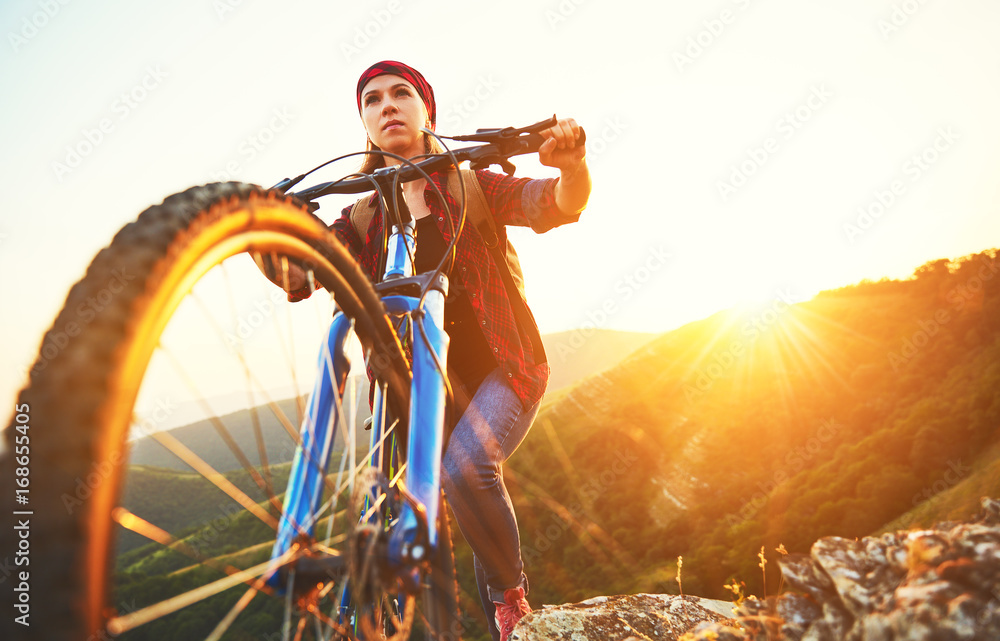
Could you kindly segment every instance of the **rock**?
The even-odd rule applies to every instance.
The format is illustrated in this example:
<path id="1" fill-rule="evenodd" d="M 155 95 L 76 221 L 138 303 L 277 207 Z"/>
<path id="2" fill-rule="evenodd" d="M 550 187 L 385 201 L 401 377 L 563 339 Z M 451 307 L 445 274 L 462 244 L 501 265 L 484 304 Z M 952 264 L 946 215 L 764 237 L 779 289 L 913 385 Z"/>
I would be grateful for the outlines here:
<path id="1" fill-rule="evenodd" d="M 638 594 L 612 597 L 599 597 L 575 604 L 545 607 L 529 614 L 518 624 L 511 637 L 512 641 L 537 641 L 548 640 L 571 641 L 623 641 L 627 639 L 675 641 L 700 623 L 724 623 L 732 614 L 732 603 L 687 596 Z"/>
<path id="2" fill-rule="evenodd" d="M 816 620 L 823 610 L 812 600 L 802 595 L 791 593 L 784 598 L 776 600 L 775 611 L 777 616 L 782 622 L 781 633 L 784 638 L 795 640 L 801 639 L 812 621 Z"/>
<path id="3" fill-rule="evenodd" d="M 855 541 L 832 536 L 815 542 L 809 556 L 790 555 L 779 561 L 786 583 L 803 594 L 790 593 L 760 601 L 749 599 L 738 608 L 735 628 L 731 622 L 700 625 L 689 638 L 696 640 L 735 639 L 746 641 L 992 641 L 1000 638 L 1000 501 L 984 498 L 977 523 L 944 522 L 928 530 L 892 533 Z"/>
<path id="4" fill-rule="evenodd" d="M 796 554 L 790 554 L 781 560 L 781 570 L 785 580 L 791 588 L 804 592 L 818 602 L 824 602 L 831 596 L 835 594 L 834 584 L 819 564 L 809 556 Z"/>

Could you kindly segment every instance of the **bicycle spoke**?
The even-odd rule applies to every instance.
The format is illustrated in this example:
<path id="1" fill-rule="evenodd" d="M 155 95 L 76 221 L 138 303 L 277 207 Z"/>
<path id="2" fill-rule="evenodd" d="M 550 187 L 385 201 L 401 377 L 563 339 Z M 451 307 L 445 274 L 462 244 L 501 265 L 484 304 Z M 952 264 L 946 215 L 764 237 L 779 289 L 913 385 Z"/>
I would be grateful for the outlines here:
<path id="1" fill-rule="evenodd" d="M 266 492 L 268 487 L 264 480 L 250 464 L 245 455 L 228 433 L 197 389 L 191 378 L 184 370 L 170 351 L 163 349 L 185 381 L 200 400 L 207 415 L 234 454 L 261 489 Z M 298 447 L 302 446 L 298 430 L 293 426 L 284 412 L 270 396 L 259 379 L 254 375 L 242 349 L 235 354 L 246 374 L 262 393 L 268 406 L 276 418 Z M 224 333 L 203 301 L 192 293 L 204 316 L 219 337 L 224 341 Z M 305 452 L 307 462 L 318 471 L 322 471 L 320 464 L 312 458 L 312 452 Z M 281 506 L 272 490 L 269 499 L 280 514 Z M 324 478 L 324 482 L 330 490 L 332 486 Z M 299 393 L 296 385 L 295 394 Z M 304 531 L 297 526 L 300 531 Z"/>
<path id="2" fill-rule="evenodd" d="M 297 378 L 297 374 L 292 355 L 294 354 L 294 332 L 289 331 L 289 344 L 287 348 L 280 332 L 276 332 L 283 353 L 286 359 L 292 379 L 294 396 L 296 400 L 296 406 L 298 411 L 299 423 L 301 421 L 304 410 L 301 400 L 301 395 Z M 283 287 L 285 291 L 291 291 L 290 288 L 288 270 L 289 261 L 287 256 L 281 256 L 282 274 Z M 286 306 L 286 312 L 288 316 L 289 329 L 292 325 L 291 320 L 291 308 Z"/>
<path id="3" fill-rule="evenodd" d="M 130 630 L 219 594 L 231 588 L 263 576 L 268 576 L 287 563 L 292 561 L 300 552 L 293 549 L 276 559 L 268 560 L 245 570 L 241 570 L 233 574 L 126 615 L 113 618 L 108 624 L 108 630 L 114 635 L 120 635 Z"/>
<path id="4" fill-rule="evenodd" d="M 266 491 L 269 497 L 276 497 L 270 463 L 263 437 L 263 433 L 260 421 L 259 413 L 254 401 L 252 392 L 249 388 L 249 377 L 247 377 L 248 385 L 248 401 L 251 406 L 249 410 L 251 415 L 251 420 L 254 436 L 257 443 L 258 459 L 260 462 L 266 487 Z M 279 505 L 277 508 L 280 513 L 281 508 Z"/>
<path id="5" fill-rule="evenodd" d="M 238 503 L 256 516 L 271 528 L 277 530 L 278 522 L 271 514 L 263 509 L 229 480 L 173 436 L 167 432 L 160 431 L 149 435 L 155 440 L 195 470 Z"/>
<path id="6" fill-rule="evenodd" d="M 289 573 L 289 579 L 286 587 L 286 591 L 285 607 L 282 630 L 282 640 L 289 641 L 289 637 L 291 625 L 291 615 L 293 607 L 293 592 L 295 577 L 295 571 L 293 567 Z"/>
<path id="7" fill-rule="evenodd" d="M 266 485 L 266 491 L 269 497 L 275 496 L 272 476 L 266 448 L 264 442 L 258 409 L 254 399 L 250 370 L 245 364 L 246 360 L 242 342 L 237 342 L 237 348 L 244 357 L 240 359 L 243 366 L 246 382 L 247 401 L 248 409 L 251 415 L 251 421 L 258 452 L 258 456 Z M 230 280 L 229 272 L 225 263 L 220 265 L 224 279 L 229 305 L 232 327 L 238 327 L 236 303 L 233 293 L 234 289 Z"/>
<path id="8" fill-rule="evenodd" d="M 272 398 L 264 386 L 250 368 L 244 354 L 238 352 L 236 355 L 247 373 L 262 395 L 273 414 L 294 442 L 296 447 L 302 447 L 302 440 L 298 429 L 292 425 L 291 421 L 280 407 Z M 319 462 L 314 460 L 311 452 L 304 451 L 306 461 L 318 471 L 322 471 L 322 467 Z M 332 362 L 327 341 L 322 340 L 324 357 L 327 361 L 328 367 Z M 334 490 L 335 486 L 330 483 L 324 475 L 324 483 L 328 490 Z M 300 397 L 296 386 L 296 400 Z M 299 425 L 303 423 L 306 417 L 299 420 Z"/>
<path id="9" fill-rule="evenodd" d="M 389 486 L 390 488 L 395 487 L 399 484 L 402 477 L 409 463 L 403 463 L 398 470 L 395 475 L 390 481 Z"/>
<path id="10" fill-rule="evenodd" d="M 148 539 L 187 556 L 199 563 L 223 573 L 231 575 L 243 571 L 231 565 L 219 563 L 213 558 L 200 554 L 181 539 L 178 539 L 162 529 L 134 514 L 125 508 L 119 507 L 112 510 L 112 519 L 121 526 Z"/>
<path id="11" fill-rule="evenodd" d="M 299 620 L 294 641 L 301 641 L 302 637 L 307 621 L 306 616 L 300 616 Z"/>
<path id="12" fill-rule="evenodd" d="M 227 446 L 256 484 L 265 494 L 272 505 L 280 512 L 281 506 L 270 487 L 249 460 L 222 421 L 212 409 L 207 400 L 200 393 L 196 385 L 170 350 L 161 347 L 161 351 L 166 355 L 179 374 L 183 378 L 197 398 L 208 419 Z"/>
<path id="13" fill-rule="evenodd" d="M 261 579 L 258 579 L 241 597 L 204 641 L 218 641 L 224 633 L 228 630 L 239 614 L 240 614 L 259 592 L 264 583 Z"/>

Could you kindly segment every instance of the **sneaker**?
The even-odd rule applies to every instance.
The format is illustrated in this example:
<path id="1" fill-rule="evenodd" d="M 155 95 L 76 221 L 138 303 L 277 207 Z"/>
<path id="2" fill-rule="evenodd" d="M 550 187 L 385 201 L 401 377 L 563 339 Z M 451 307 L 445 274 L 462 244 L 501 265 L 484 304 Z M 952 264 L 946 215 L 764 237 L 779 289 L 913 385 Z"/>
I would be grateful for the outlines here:
<path id="1" fill-rule="evenodd" d="M 526 614 L 530 613 L 531 609 L 525 597 L 524 587 L 518 587 L 505 590 L 503 603 L 495 602 L 496 609 L 495 620 L 500 633 L 500 641 L 508 641 L 516 625 Z"/>

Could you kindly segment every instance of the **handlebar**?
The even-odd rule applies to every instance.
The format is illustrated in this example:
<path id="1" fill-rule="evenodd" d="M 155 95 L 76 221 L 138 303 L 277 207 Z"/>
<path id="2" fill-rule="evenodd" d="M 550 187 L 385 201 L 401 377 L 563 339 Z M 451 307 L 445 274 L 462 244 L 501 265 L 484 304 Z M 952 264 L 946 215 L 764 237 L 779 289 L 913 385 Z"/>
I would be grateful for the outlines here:
<path id="1" fill-rule="evenodd" d="M 373 190 L 373 180 L 379 185 L 387 187 L 397 181 L 401 183 L 418 179 L 425 174 L 443 170 L 457 163 L 470 161 L 472 169 L 486 168 L 494 164 L 500 165 L 506 173 L 513 174 L 516 168 L 509 161 L 509 157 L 536 152 L 546 140 L 539 132 L 552 127 L 557 121 L 554 114 L 551 118 L 520 128 L 508 127 L 500 129 L 478 129 L 475 134 L 446 137 L 441 137 L 460 142 L 469 141 L 481 142 L 485 144 L 429 155 L 414 163 L 394 165 L 377 169 L 369 176 L 362 176 L 323 183 L 292 194 L 299 199 L 308 202 L 325 195 L 362 193 Z M 304 174 L 296 178 L 284 180 L 274 187 L 285 192 L 304 178 Z M 582 128 L 576 143 L 577 147 L 585 143 L 586 136 Z"/>

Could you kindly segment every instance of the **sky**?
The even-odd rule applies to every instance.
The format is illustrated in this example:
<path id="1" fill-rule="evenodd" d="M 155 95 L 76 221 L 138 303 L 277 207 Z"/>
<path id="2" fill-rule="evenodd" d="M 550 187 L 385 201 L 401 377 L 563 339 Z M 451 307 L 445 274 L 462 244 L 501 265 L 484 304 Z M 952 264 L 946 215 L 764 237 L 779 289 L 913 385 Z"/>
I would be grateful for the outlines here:
<path id="1" fill-rule="evenodd" d="M 0 7 L 0 72 L 5 90 L 0 106 L 2 201 L 0 209 L 0 342 L 0 402 L 12 403 L 46 330 L 94 255 L 140 211 L 189 186 L 230 178 L 267 185 L 364 146 L 354 95 L 357 75 L 377 59 L 400 59 L 422 71 L 436 91 L 440 134 L 468 133 L 478 128 L 530 124 L 554 114 L 575 119 L 586 129 L 594 192 L 581 221 L 540 235 L 524 229 L 511 234 L 524 268 L 529 301 L 543 332 L 593 327 L 650 332 L 666 331 L 738 304 L 807 299 L 822 290 L 880 277 L 904 278 L 929 259 L 954 258 L 1000 245 L 1000 121 L 1000 5 L 994 1 L 842 0 L 836 3 L 787 0 L 730 0 L 660 3 L 596 0 L 474 2 L 399 0 L 347 3 L 262 0 L 177 0 L 173 2 L 90 0 L 5 0 Z M 554 171 L 527 157 L 516 160 L 519 175 L 548 178 Z M 330 197 L 318 213 L 330 222 L 347 201 Z"/>

